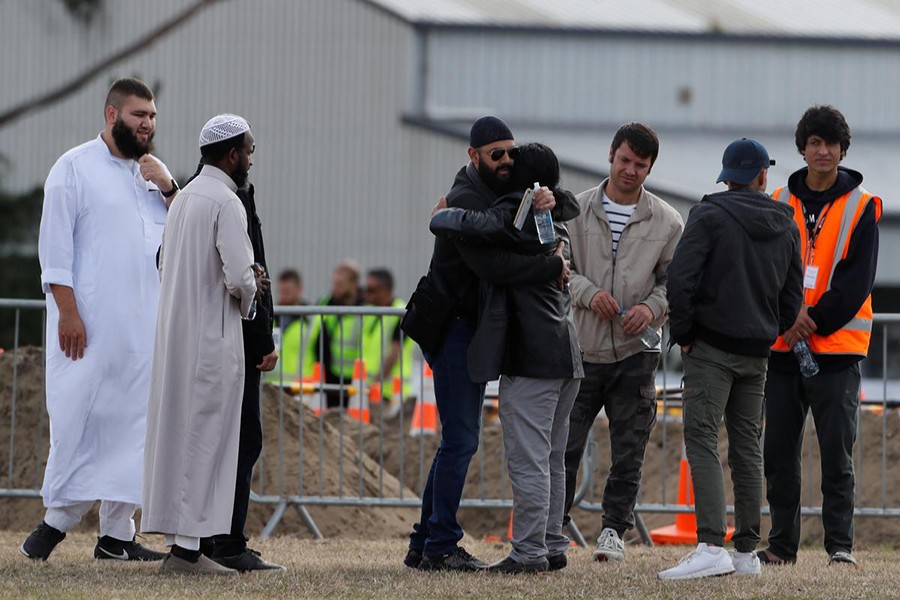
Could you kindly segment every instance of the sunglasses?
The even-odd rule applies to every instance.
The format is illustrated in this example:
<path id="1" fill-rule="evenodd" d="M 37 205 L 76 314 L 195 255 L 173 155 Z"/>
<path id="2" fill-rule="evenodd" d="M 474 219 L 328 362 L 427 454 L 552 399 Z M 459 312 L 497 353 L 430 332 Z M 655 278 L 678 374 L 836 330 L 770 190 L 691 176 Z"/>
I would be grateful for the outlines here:
<path id="1" fill-rule="evenodd" d="M 491 150 L 488 154 L 492 161 L 496 162 L 502 159 L 503 155 L 508 155 L 512 160 L 516 160 L 519 155 L 519 147 L 511 147 L 509 148 L 498 148 Z"/>

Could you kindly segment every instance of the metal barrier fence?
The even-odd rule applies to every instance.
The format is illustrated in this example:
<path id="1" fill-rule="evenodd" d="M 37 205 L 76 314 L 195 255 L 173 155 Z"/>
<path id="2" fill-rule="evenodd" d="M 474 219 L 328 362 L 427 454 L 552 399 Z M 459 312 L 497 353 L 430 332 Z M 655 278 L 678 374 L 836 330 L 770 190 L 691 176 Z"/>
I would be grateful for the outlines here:
<path id="1" fill-rule="evenodd" d="M 405 311 L 401 308 L 298 306 L 275 308 L 279 319 L 293 319 L 300 351 L 280 354 L 293 356 L 288 365 L 283 359 L 268 377 L 262 400 L 265 448 L 254 473 L 253 502 L 273 507 L 261 537 L 272 535 L 292 506 L 314 536 L 323 537 L 307 506 L 417 507 L 440 433 L 430 431 L 423 422 L 411 423 L 433 394 L 430 377 L 417 352 L 400 352 L 398 359 L 399 385 L 382 372 L 364 375 L 360 369 L 340 381 L 310 367 L 314 357 L 336 349 L 339 362 L 372 352 L 360 333 L 367 327 L 377 332 L 376 341 L 381 350 L 391 348 L 390 331 Z M 47 419 L 42 397 L 38 407 L 23 407 L 19 399 L 19 324 L 21 311 L 44 311 L 44 301 L 0 299 L 0 311 L 15 311 L 14 345 L 5 350 L 4 358 L 12 358 L 8 397 L 0 397 L 0 408 L 8 401 L 10 417 L 6 452 L 0 451 L 0 466 L 6 457 L 6 482 L 0 489 L 0 497 L 38 497 L 45 456 L 37 456 L 38 470 L 26 482 L 14 474 L 28 447 L 45 450 Z M 651 482 L 646 473 L 636 511 L 639 533 L 649 542 L 640 514 L 692 512 L 692 507 L 675 503 L 677 463 L 681 454 L 680 415 L 680 377 L 669 369 L 676 355 L 663 352 L 658 380 L 659 420 L 646 455 L 661 454 L 659 473 Z M 888 491 L 893 482 L 888 474 L 888 420 L 896 417 L 900 401 L 887 375 L 888 335 L 882 335 L 884 363 L 879 400 L 865 399 L 863 409 L 875 408 L 880 414 L 880 445 L 864 444 L 861 430 L 856 449 L 857 517 L 900 517 L 900 507 Z M 479 449 L 471 465 L 462 508 L 511 508 L 512 502 L 496 415 L 496 388 L 489 385 Z M 575 501 L 581 510 L 602 511 L 600 500 L 608 461 L 602 456 L 607 440 L 602 434 L 589 440 Z M 816 471 L 814 444 L 806 444 L 802 515 L 822 514 L 813 486 Z M 26 410 L 37 411 L 37 432 L 17 432 L 17 415 Z M 880 479 L 880 494 L 863 494 L 868 475 L 877 463 Z M 876 324 L 884 330 L 900 322 L 900 315 L 875 315 Z M 326 346 L 324 336 L 314 336 L 316 328 L 328 330 L 334 343 Z M 569 530 L 582 545 L 585 541 L 573 522 Z M 37 441 L 22 450 L 23 435 Z M 871 427 L 874 413 L 864 420 Z"/>

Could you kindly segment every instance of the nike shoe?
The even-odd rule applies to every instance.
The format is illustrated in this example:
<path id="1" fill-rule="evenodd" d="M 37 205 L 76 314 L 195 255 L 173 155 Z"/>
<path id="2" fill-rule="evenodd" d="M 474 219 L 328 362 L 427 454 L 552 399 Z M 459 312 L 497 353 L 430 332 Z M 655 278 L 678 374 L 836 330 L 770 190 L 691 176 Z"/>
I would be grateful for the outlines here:
<path id="1" fill-rule="evenodd" d="M 42 521 L 33 531 L 19 548 L 21 553 L 28 558 L 35 560 L 47 560 L 56 545 L 66 537 L 65 533 L 56 529 Z"/>
<path id="2" fill-rule="evenodd" d="M 99 538 L 94 550 L 94 558 L 101 560 L 139 561 L 146 562 L 163 560 L 168 554 L 149 549 L 136 542 L 134 538 L 130 541 L 122 541 L 108 536 L 104 536 Z"/>

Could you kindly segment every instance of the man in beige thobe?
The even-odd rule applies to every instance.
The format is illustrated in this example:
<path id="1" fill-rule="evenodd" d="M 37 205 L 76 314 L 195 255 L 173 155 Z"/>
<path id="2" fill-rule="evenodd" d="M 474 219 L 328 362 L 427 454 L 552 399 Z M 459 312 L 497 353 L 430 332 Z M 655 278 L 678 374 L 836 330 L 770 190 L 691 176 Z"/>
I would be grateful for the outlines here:
<path id="1" fill-rule="evenodd" d="M 252 314 L 257 287 L 245 211 L 235 192 L 247 179 L 255 143 L 246 120 L 235 115 L 220 115 L 207 122 L 199 137 L 204 166 L 200 174 L 183 189 L 169 212 L 160 253 L 161 286 L 147 422 L 144 477 L 142 531 L 164 534 L 172 552 L 165 558 L 161 571 L 171 573 L 238 574 L 199 554 L 200 538 L 230 532 L 237 467 L 244 367 L 241 319 Z"/>

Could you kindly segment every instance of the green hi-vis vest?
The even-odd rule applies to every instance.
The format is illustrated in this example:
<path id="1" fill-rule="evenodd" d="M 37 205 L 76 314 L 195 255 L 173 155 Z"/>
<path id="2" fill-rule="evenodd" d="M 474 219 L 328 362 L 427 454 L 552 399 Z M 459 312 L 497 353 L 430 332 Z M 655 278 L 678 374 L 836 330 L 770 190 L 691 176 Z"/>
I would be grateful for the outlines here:
<path id="1" fill-rule="evenodd" d="M 382 393 L 384 398 L 394 397 L 393 379 L 400 376 L 402 384 L 402 397 L 407 398 L 413 396 L 412 381 L 412 372 L 413 366 L 412 357 L 415 344 L 411 338 L 404 336 L 400 355 L 394 364 L 389 374 L 385 374 L 383 383 L 380 376 L 384 361 L 391 353 L 393 335 L 401 320 L 401 316 L 390 316 L 368 315 L 363 318 L 363 357 L 369 381 L 382 383 Z M 397 308 L 402 308 L 406 307 L 406 302 L 400 299 L 393 299 L 391 306 Z"/>
<path id="2" fill-rule="evenodd" d="M 340 376 L 345 380 L 352 380 L 354 373 L 354 363 L 360 356 L 360 347 L 362 335 L 364 318 L 359 315 L 315 315 L 310 326 L 309 342 L 304 357 L 304 375 L 312 372 L 313 365 L 316 361 L 319 353 L 320 336 L 323 324 L 328 334 L 332 365 L 322 365 L 323 371 L 329 370 L 333 373 Z"/>

